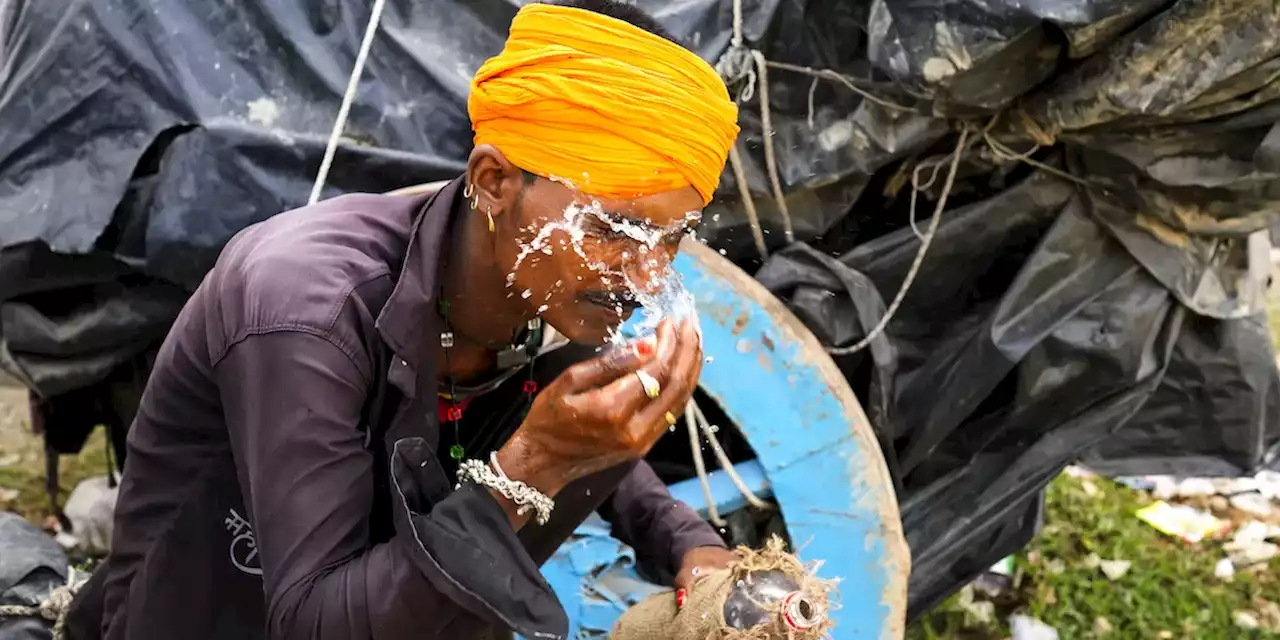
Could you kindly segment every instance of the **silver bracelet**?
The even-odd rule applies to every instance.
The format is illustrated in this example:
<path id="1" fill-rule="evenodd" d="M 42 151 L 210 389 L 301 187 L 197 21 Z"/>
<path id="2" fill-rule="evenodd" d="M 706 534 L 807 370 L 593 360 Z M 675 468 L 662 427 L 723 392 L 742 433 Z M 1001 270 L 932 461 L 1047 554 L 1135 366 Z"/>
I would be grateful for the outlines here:
<path id="1" fill-rule="evenodd" d="M 517 515 L 523 515 L 533 509 L 538 525 L 545 525 L 549 521 L 555 505 L 554 500 L 533 487 L 521 481 L 510 479 L 502 470 L 497 461 L 496 453 L 491 453 L 489 465 L 479 460 L 472 459 L 461 462 L 458 469 L 458 478 L 460 483 L 465 482 L 489 488 L 517 505 Z"/>

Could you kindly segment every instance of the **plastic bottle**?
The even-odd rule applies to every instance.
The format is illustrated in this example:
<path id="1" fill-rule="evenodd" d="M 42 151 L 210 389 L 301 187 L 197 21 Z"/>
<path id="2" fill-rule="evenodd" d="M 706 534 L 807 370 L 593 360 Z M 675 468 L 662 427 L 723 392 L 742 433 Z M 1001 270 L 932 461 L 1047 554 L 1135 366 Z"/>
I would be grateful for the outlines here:
<path id="1" fill-rule="evenodd" d="M 775 612 L 786 627 L 798 630 L 810 629 L 823 621 L 824 613 L 820 607 L 801 590 L 800 585 L 781 571 L 772 570 L 751 573 L 737 582 L 726 600 L 724 607 L 724 619 L 731 628 L 745 630 L 768 622 Z"/>

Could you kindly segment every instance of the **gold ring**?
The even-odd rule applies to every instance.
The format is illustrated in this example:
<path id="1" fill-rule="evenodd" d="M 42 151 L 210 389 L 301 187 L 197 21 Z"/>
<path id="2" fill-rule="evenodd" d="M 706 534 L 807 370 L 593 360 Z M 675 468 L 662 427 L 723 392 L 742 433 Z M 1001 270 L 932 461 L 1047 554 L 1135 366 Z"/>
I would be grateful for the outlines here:
<path id="1" fill-rule="evenodd" d="M 661 388 L 659 382 L 650 374 L 643 370 L 638 370 L 634 373 L 639 380 L 647 397 L 651 399 L 655 399 L 659 397 L 661 392 Z"/>
<path id="2" fill-rule="evenodd" d="M 674 426 L 677 422 L 677 417 L 669 411 L 664 413 L 664 418 L 669 425 Z"/>

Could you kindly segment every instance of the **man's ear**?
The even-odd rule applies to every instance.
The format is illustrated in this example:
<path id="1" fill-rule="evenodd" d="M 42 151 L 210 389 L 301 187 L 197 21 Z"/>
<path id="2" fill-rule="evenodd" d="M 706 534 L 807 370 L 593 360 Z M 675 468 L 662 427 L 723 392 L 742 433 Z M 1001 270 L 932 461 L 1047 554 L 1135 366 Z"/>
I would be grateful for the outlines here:
<path id="1" fill-rule="evenodd" d="M 525 184 L 523 172 L 509 161 L 497 148 L 491 145 L 481 145 L 472 150 L 468 163 L 468 183 L 475 186 L 475 193 L 479 199 L 476 210 L 483 214 L 491 214 L 495 218 L 508 211 L 514 211 L 521 192 Z"/>

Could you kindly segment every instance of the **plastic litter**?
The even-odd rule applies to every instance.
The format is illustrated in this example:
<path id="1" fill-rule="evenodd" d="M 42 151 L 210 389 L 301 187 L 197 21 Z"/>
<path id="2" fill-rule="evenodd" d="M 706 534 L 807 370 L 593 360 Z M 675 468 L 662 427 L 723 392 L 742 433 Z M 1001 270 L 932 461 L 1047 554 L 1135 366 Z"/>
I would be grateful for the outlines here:
<path id="1" fill-rule="evenodd" d="M 1132 566 L 1132 562 L 1123 560 L 1102 560 L 1099 567 L 1108 580 L 1113 581 L 1119 580 L 1126 575 Z"/>
<path id="2" fill-rule="evenodd" d="M 62 533 L 59 541 L 66 547 L 90 555 L 105 555 L 110 549 L 114 512 L 119 488 L 107 475 L 83 479 L 73 490 L 64 507 L 64 511 L 72 525 L 71 531 Z"/>
<path id="3" fill-rule="evenodd" d="M 1230 499 L 1230 505 L 1235 508 L 1258 517 L 1265 517 L 1272 516 L 1275 512 L 1275 505 L 1267 498 L 1259 493 L 1247 493 L 1232 496 Z"/>
<path id="4" fill-rule="evenodd" d="M 1235 567 L 1242 568 L 1248 567 L 1266 562 L 1280 555 L 1280 546 L 1267 542 L 1255 542 L 1243 544 L 1230 542 L 1223 546 L 1229 554 L 1229 558 Z"/>
<path id="5" fill-rule="evenodd" d="M 1260 622 L 1254 613 L 1246 611 L 1235 611 L 1232 615 L 1233 624 L 1241 629 L 1252 630 L 1260 628 Z"/>
<path id="6" fill-rule="evenodd" d="M 1280 536 L 1280 528 L 1275 525 L 1270 525 L 1255 520 L 1249 521 L 1238 527 L 1232 537 L 1232 544 L 1245 545 L 1252 544 L 1265 541 L 1269 538 Z"/>
<path id="7" fill-rule="evenodd" d="M 1098 636 L 1104 636 L 1109 634 L 1114 631 L 1114 627 L 1110 621 L 1106 618 L 1100 616 L 1094 619 L 1093 630 L 1094 634 Z"/>
<path id="8" fill-rule="evenodd" d="M 1058 640 L 1059 635 L 1056 629 L 1035 618 L 1019 615 L 1014 615 L 1009 618 L 1012 640 Z"/>
<path id="9" fill-rule="evenodd" d="M 1137 511 L 1135 516 L 1163 533 L 1191 543 L 1197 543 L 1208 537 L 1214 537 L 1229 529 L 1229 523 L 1201 510 L 1185 505 L 1172 505 L 1163 501 L 1158 501 Z"/>
<path id="10" fill-rule="evenodd" d="M 1214 576 L 1221 580 L 1229 582 L 1233 580 L 1235 572 L 1235 566 L 1230 558 L 1223 558 L 1216 563 L 1214 569 Z"/>
<path id="11" fill-rule="evenodd" d="M 1230 497 L 1239 494 L 1256 492 L 1268 499 L 1275 499 L 1280 496 L 1280 473 L 1264 470 L 1251 476 L 1237 477 L 1190 477 L 1182 478 L 1166 475 L 1132 476 L 1116 477 L 1115 481 L 1133 489 L 1150 491 L 1154 498 L 1166 500 L 1181 497 L 1218 496 Z"/>

